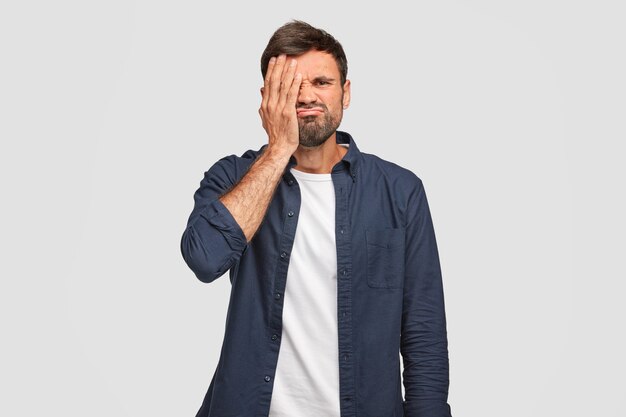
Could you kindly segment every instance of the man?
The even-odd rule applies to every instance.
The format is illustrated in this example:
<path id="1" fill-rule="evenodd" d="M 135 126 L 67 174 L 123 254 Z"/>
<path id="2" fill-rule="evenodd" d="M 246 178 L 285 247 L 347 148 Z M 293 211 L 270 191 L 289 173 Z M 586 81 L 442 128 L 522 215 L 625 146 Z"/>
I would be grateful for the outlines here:
<path id="1" fill-rule="evenodd" d="M 194 197 L 195 205 L 181 240 L 182 256 L 200 281 L 209 283 L 229 271 L 232 287 L 220 359 L 197 417 L 401 417 L 448 417 L 448 354 L 442 280 L 433 226 L 422 181 L 409 170 L 360 151 L 351 135 L 336 130 L 350 101 L 351 85 L 347 77 L 347 62 L 342 46 L 329 34 L 297 20 L 280 27 L 271 38 L 260 60 L 264 82 L 259 112 L 269 141 L 258 150 L 221 158 L 206 173 Z M 402 398 L 399 351 L 403 357 L 405 398 Z"/>

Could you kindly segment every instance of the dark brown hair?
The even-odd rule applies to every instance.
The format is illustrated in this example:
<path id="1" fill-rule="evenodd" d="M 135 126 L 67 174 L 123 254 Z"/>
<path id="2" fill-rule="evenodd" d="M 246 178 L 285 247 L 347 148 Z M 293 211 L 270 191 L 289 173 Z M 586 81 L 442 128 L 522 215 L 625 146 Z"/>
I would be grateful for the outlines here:
<path id="1" fill-rule="evenodd" d="M 331 35 L 325 31 L 314 27 L 303 21 L 294 20 L 287 23 L 276 30 L 270 39 L 261 57 L 261 70 L 263 78 L 265 78 L 270 58 L 281 54 L 292 55 L 300 55 L 311 50 L 316 50 L 329 53 L 333 56 L 337 64 L 341 77 L 341 83 L 342 89 L 347 77 L 347 60 L 343 49 L 340 43 Z"/>

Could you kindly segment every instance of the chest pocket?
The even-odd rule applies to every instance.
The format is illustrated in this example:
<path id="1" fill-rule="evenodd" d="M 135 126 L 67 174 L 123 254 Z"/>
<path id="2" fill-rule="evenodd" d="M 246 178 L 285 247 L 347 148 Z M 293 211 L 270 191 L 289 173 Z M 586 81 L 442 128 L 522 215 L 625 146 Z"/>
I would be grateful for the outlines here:
<path id="1" fill-rule="evenodd" d="M 405 229 L 396 229 L 388 228 L 386 229 L 369 229 L 365 231 L 367 251 L 367 282 L 369 287 L 374 288 L 402 288 L 404 279 L 405 251 Z"/>

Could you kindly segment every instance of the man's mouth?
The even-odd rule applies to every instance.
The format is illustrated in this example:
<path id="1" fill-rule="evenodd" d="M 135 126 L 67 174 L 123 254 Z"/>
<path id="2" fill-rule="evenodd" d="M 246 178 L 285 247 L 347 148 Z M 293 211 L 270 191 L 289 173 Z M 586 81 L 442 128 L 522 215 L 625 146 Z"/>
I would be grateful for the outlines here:
<path id="1" fill-rule="evenodd" d="M 315 108 L 298 108 L 297 111 L 297 116 L 299 117 L 316 116 L 320 115 L 324 113 L 324 109 L 317 107 Z"/>

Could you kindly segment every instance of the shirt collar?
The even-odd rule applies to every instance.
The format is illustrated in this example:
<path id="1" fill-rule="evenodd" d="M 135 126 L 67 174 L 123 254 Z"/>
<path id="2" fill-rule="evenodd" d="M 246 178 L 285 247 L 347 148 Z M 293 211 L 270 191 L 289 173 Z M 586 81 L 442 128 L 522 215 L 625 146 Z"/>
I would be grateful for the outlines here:
<path id="1" fill-rule="evenodd" d="M 348 168 L 353 181 L 355 181 L 358 173 L 358 165 L 361 158 L 361 153 L 351 135 L 347 132 L 336 130 L 336 143 L 341 144 L 348 144 L 348 151 L 343 157 L 341 161 Z M 287 173 L 296 163 L 296 159 L 292 154 L 285 170 Z"/>
<path id="2" fill-rule="evenodd" d="M 349 133 L 341 131 L 336 131 L 336 139 L 337 143 L 345 143 L 349 144 L 348 151 L 341 160 L 348 165 L 350 172 L 351 177 L 355 180 L 357 175 L 359 166 L 358 165 L 361 157 L 361 153 L 352 137 Z"/>

